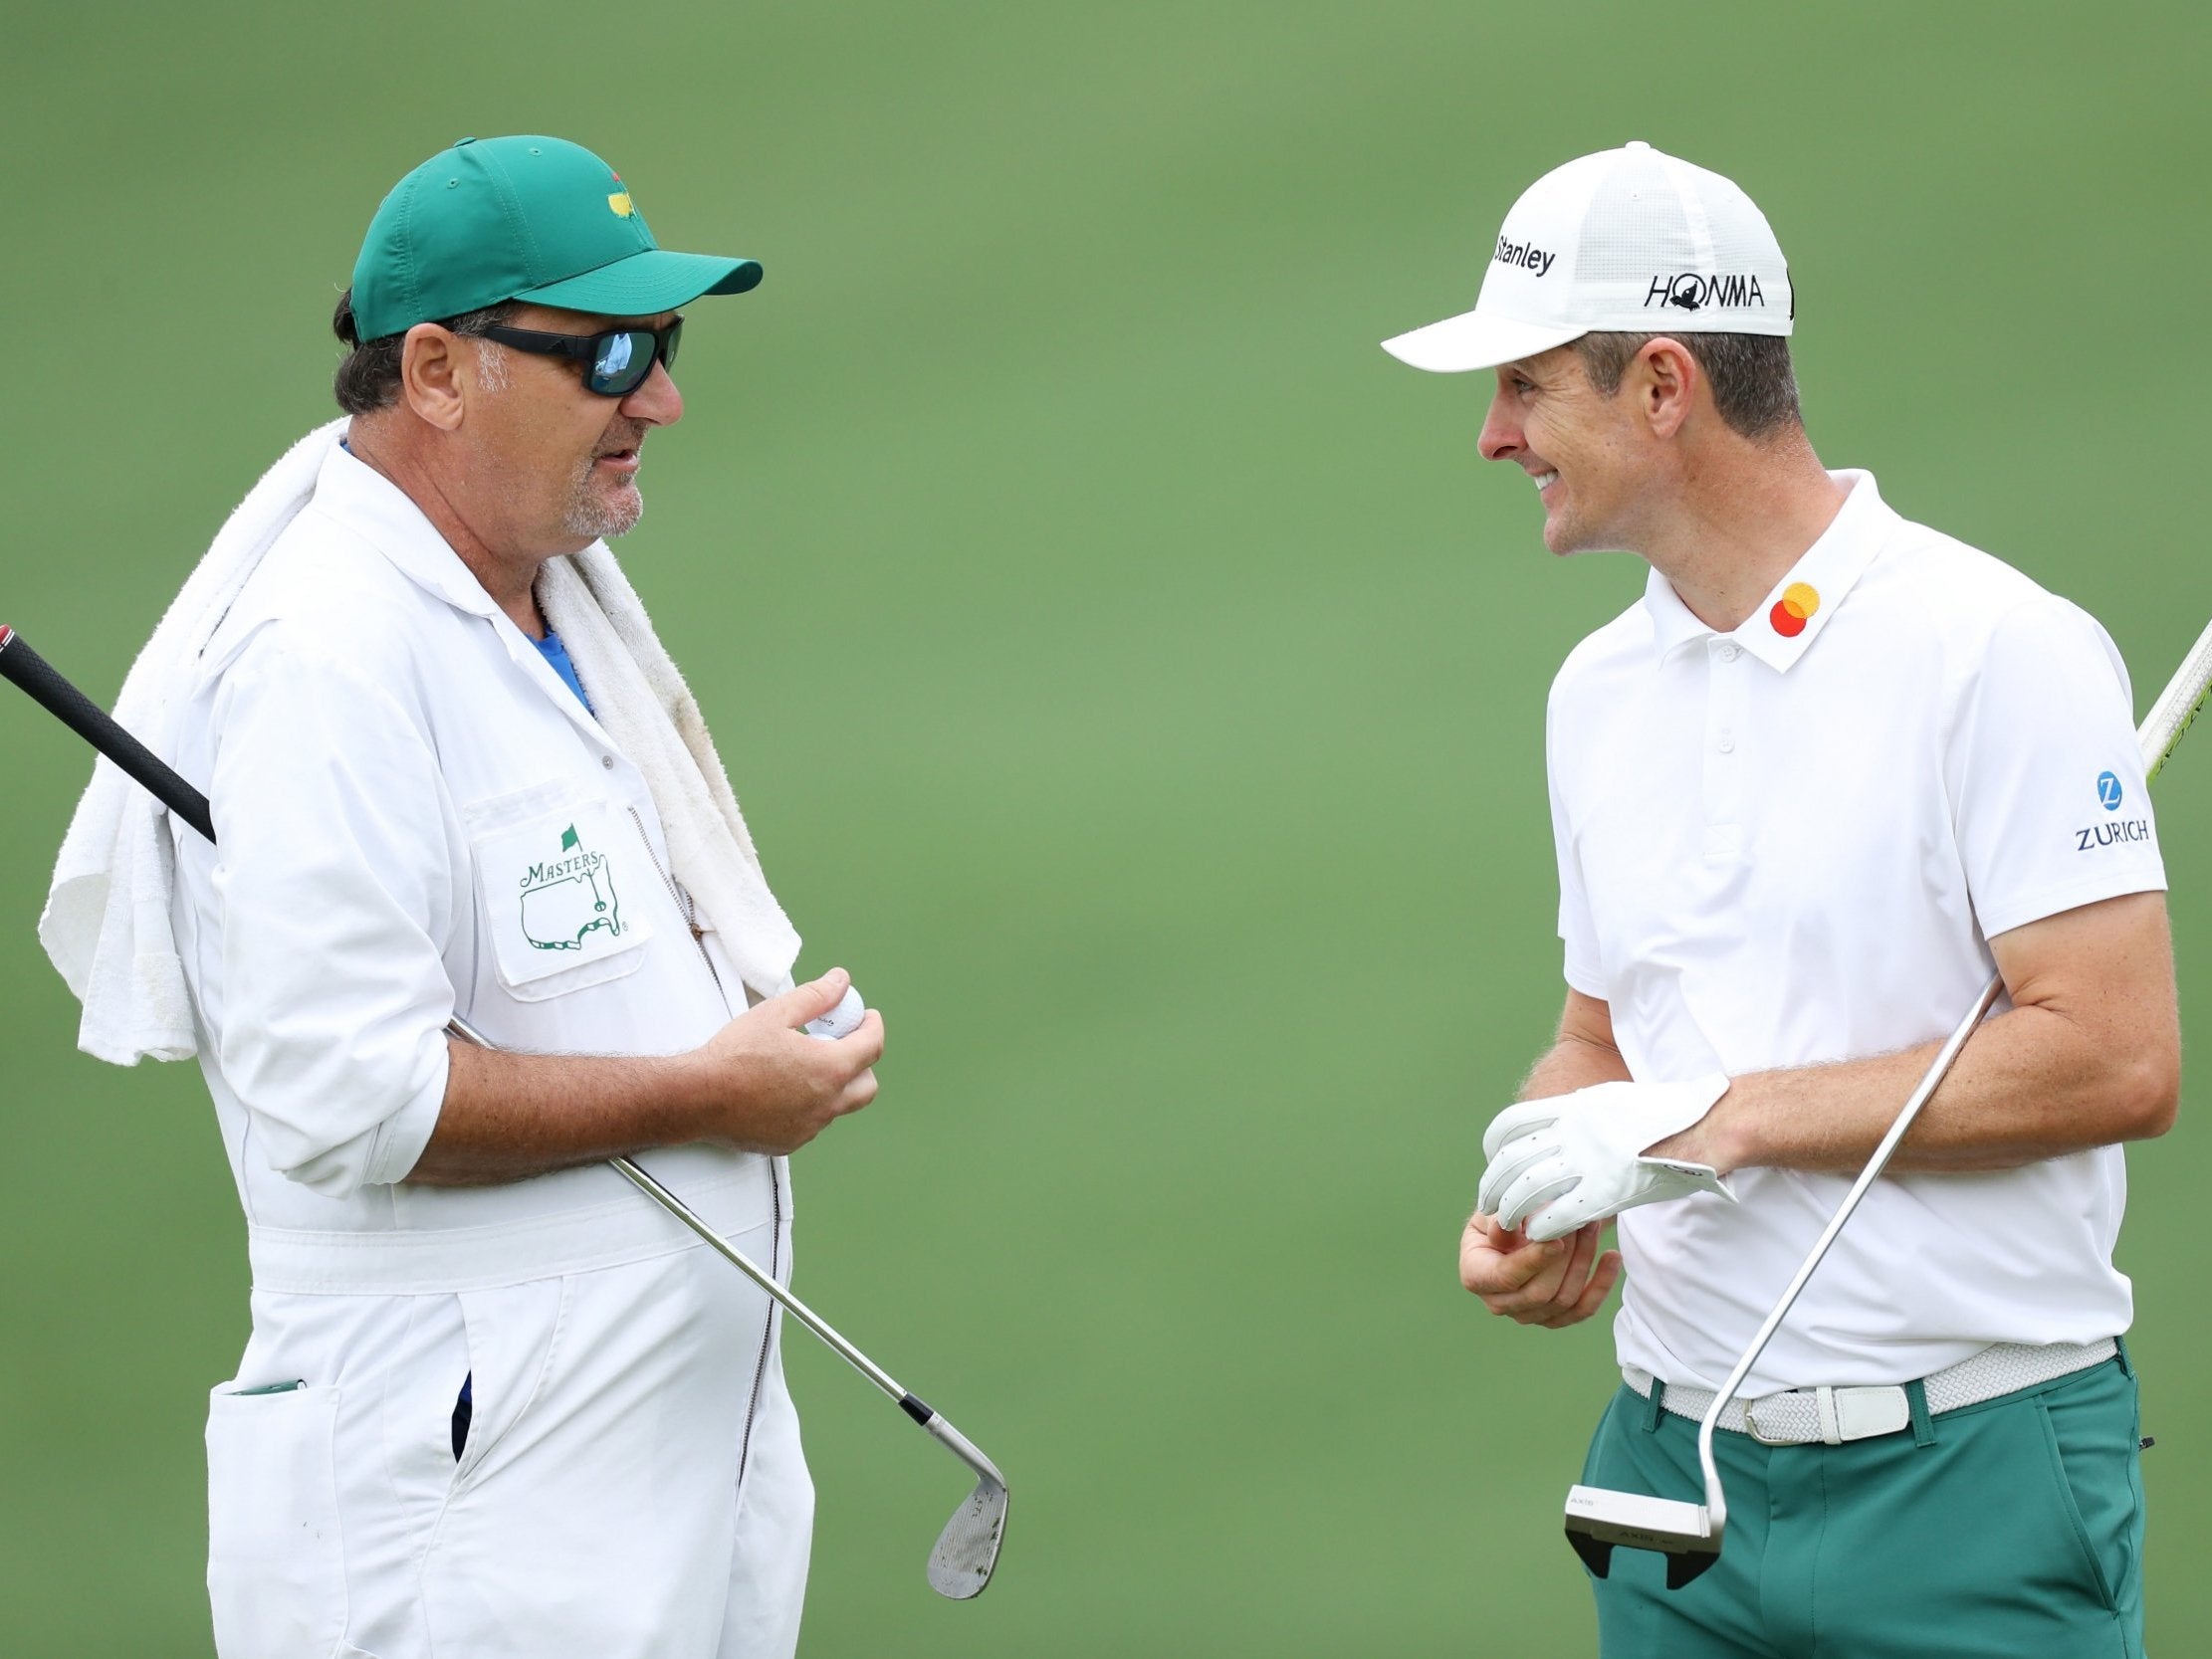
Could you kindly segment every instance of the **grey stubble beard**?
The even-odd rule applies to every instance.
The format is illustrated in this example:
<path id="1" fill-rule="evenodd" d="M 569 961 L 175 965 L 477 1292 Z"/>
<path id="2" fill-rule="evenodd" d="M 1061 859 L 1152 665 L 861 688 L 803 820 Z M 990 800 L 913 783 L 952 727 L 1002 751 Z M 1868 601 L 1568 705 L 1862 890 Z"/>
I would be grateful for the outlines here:
<path id="1" fill-rule="evenodd" d="M 573 482 L 571 500 L 561 527 L 569 533 L 597 539 L 613 539 L 633 529 L 642 518 L 644 507 L 642 496 L 633 479 L 611 500 L 598 495 L 592 488 L 592 476 L 597 457 L 587 456 Z"/>

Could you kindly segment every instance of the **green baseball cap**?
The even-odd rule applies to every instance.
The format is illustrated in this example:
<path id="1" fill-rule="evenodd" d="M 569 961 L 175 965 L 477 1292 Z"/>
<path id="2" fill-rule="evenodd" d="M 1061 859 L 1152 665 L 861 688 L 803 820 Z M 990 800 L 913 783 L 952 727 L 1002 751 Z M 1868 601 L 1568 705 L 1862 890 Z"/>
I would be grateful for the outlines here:
<path id="1" fill-rule="evenodd" d="M 352 275 L 351 300 L 357 337 L 364 341 L 515 299 L 608 315 L 648 315 L 669 311 L 703 295 L 745 293 L 761 283 L 759 262 L 660 250 L 621 178 L 604 161 L 579 145 L 545 135 L 463 139 L 410 171 L 386 196 L 370 223 Z"/>

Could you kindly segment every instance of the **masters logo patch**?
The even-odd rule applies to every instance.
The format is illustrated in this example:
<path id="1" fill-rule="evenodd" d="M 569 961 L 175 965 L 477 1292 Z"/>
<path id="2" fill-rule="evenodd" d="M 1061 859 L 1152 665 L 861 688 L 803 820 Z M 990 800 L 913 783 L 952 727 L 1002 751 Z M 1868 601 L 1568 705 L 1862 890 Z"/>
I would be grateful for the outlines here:
<path id="1" fill-rule="evenodd" d="M 466 805 L 484 935 L 500 983 L 519 999 L 533 1001 L 601 983 L 637 970 L 655 933 L 658 889 L 652 845 L 635 810 L 562 780 L 552 780 Z"/>
<path id="2" fill-rule="evenodd" d="M 604 853 L 584 847 L 572 822 L 561 834 L 558 857 L 530 865 L 521 878 L 519 899 L 523 934 L 532 948 L 544 951 L 579 950 L 588 936 L 601 931 L 609 937 L 620 937 L 624 931 L 611 865 Z"/>

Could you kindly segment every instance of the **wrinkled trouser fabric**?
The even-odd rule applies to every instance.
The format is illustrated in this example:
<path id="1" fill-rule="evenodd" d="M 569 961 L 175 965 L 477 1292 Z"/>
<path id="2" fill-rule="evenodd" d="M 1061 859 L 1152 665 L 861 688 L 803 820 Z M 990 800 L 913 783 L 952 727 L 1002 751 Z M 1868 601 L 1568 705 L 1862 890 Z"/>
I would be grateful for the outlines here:
<path id="1" fill-rule="evenodd" d="M 214 1390 L 209 1419 L 211 1602 L 220 1659 L 779 1659 L 794 1653 L 808 1561 L 813 1496 L 764 1295 L 718 1256 L 693 1248 L 644 1262 L 491 1290 L 415 1297 L 255 1294 L 255 1329 L 237 1377 Z M 452 1450 L 454 1397 L 472 1375 L 473 1415 L 459 1462 Z M 237 1392 L 295 1379 L 308 1386 L 269 1394 Z"/>
<path id="2" fill-rule="evenodd" d="M 1664 1589 L 1662 1556 L 1617 1548 L 1606 1579 L 1592 1579 L 1606 1659 L 2141 1659 L 2143 1622 L 2141 1580 L 2144 1505 L 2139 1472 L 2137 1386 L 2123 1356 L 2057 1380 L 1933 1417 L 1898 1433 L 1845 1444 L 1771 1447 L 1729 1431 L 1714 1438 L 1729 1509 L 1719 1561 L 1679 1591 Z M 1695 1502 L 1701 1491 L 1694 1422 L 1659 1410 L 1624 1384 L 1601 1421 L 1583 1474 L 1585 1484 Z"/>

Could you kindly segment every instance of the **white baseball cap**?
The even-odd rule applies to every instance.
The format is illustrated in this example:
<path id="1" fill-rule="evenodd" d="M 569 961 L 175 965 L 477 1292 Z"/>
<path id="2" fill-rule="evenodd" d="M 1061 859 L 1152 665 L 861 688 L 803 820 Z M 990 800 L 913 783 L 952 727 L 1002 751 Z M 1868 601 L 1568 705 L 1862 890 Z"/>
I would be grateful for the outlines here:
<path id="1" fill-rule="evenodd" d="M 1794 299 L 1785 259 L 1764 215 L 1737 184 L 1637 141 L 1568 162 L 1539 179 L 1515 202 L 1501 229 L 1473 310 L 1382 341 L 1384 349 L 1412 366 L 1440 373 L 1484 369 L 1542 352 L 1593 331 L 1656 333 L 1703 331 L 1788 335 L 1794 330 Z"/>

